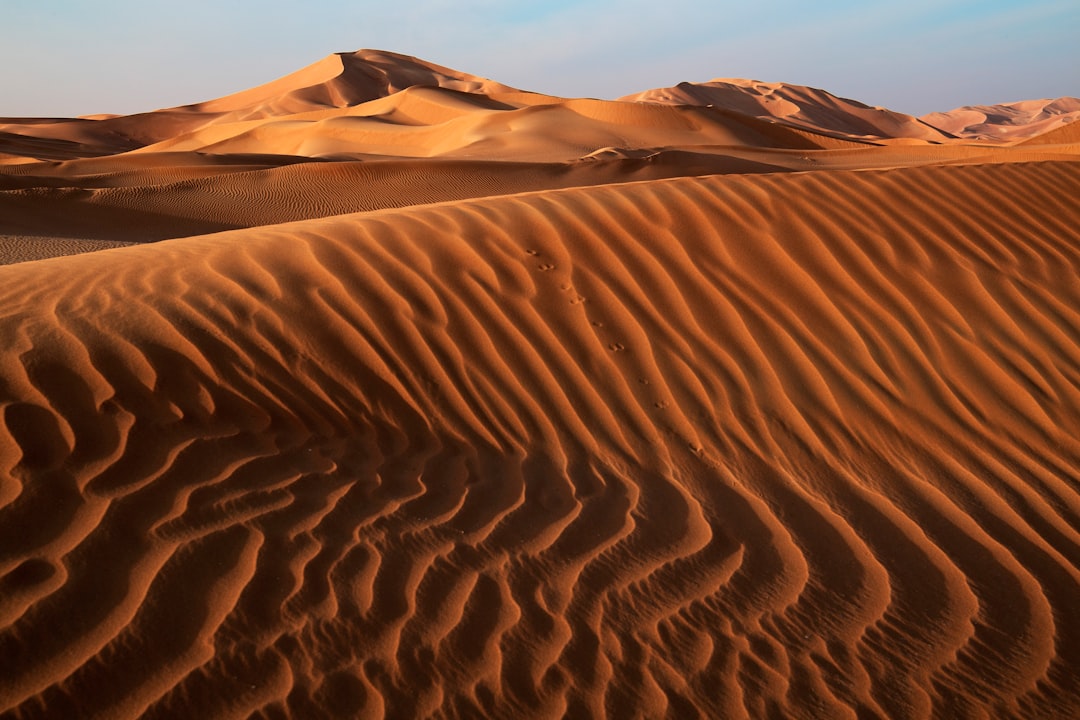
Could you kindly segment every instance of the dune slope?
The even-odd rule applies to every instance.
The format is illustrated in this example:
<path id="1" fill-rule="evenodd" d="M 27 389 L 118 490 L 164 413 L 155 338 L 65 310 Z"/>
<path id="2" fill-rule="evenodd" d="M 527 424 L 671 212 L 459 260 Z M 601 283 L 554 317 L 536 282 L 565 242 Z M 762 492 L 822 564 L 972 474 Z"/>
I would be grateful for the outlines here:
<path id="1" fill-rule="evenodd" d="M 1063 97 L 1054 99 L 1031 100 L 987 106 L 966 106 L 946 112 L 932 113 L 923 117 L 923 120 L 960 137 L 987 140 L 1019 141 L 1045 134 L 1066 126 L 1080 118 L 1080 98 Z"/>
<path id="2" fill-rule="evenodd" d="M 329 109 L 347 108 L 391 95 L 413 86 L 438 87 L 479 94 L 522 94 L 509 86 L 401 54 L 377 50 L 362 50 L 352 53 L 336 53 L 274 81 L 220 98 L 200 103 L 125 116 L 109 116 L 68 119 L 34 119 L 0 118 L 0 153 L 16 152 L 40 159 L 67 159 L 105 155 L 132 150 L 216 124 L 274 118 Z"/>
<path id="3" fill-rule="evenodd" d="M 9 341 L 0 363 L 0 708 L 10 716 L 393 717 L 1070 717 L 1080 711 L 1076 668 L 1080 666 L 1080 216 L 1080 164 L 1047 163 L 688 178 L 542 192 L 331 217 L 0 268 L 0 321 Z"/>
<path id="4" fill-rule="evenodd" d="M 786 83 L 771 83 L 742 79 L 716 79 L 705 83 L 681 83 L 674 87 L 653 89 L 621 98 L 627 101 L 663 104 L 700 106 L 705 105 L 725 108 L 759 118 L 773 120 L 789 125 L 819 132 L 830 132 L 852 138 L 878 140 L 912 139 L 939 142 L 951 137 L 949 133 L 928 124 L 924 120 L 883 108 L 868 106 L 858 101 L 839 97 L 820 89 Z"/>

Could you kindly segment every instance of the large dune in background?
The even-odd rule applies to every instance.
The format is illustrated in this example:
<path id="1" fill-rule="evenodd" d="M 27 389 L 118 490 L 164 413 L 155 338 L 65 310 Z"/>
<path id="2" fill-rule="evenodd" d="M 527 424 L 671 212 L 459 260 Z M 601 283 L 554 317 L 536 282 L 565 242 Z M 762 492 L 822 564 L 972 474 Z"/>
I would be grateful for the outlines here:
<path id="1" fill-rule="evenodd" d="M 712 106 L 725 108 L 756 117 L 775 120 L 791 125 L 817 131 L 824 129 L 855 139 L 879 140 L 914 139 L 926 141 L 941 141 L 953 136 L 916 118 L 879 107 L 871 107 L 857 101 L 838 97 L 819 89 L 783 83 L 770 83 L 741 79 L 717 79 L 704 83 L 681 83 L 676 87 L 654 89 L 624 97 L 623 100 L 684 106 Z"/>
<path id="2" fill-rule="evenodd" d="M 357 52 L 333 54 L 296 72 L 263 85 L 211 101 L 128 116 L 104 116 L 73 119 L 41 119 L 30 121 L 0 118 L 0 133 L 11 132 L 41 139 L 52 159 L 105 155 L 144 146 L 213 124 L 282 116 L 330 108 L 348 107 L 393 94 L 409 87 L 420 85 L 480 93 L 519 93 L 508 86 L 403 55 L 375 50 L 362 50 Z"/>
<path id="3" fill-rule="evenodd" d="M 390 52 L 339 54 L 266 86 L 208 103 L 124 118 L 7 121 L 0 141 L 0 260 L 0 365 L 0 714 L 4 717 L 372 717 L 1071 718 L 1080 714 L 1080 192 L 1076 133 L 1032 111 L 1033 129 L 989 142 L 919 135 L 919 122 L 895 114 L 864 134 L 848 114 L 829 126 L 814 94 L 776 85 L 770 93 L 807 104 L 783 116 L 711 102 L 695 90 L 633 103 L 538 96 Z"/>
<path id="4" fill-rule="evenodd" d="M 1080 118 L 1080 98 L 1058 98 L 1050 99 L 1022 101 L 991 106 L 966 106 L 946 112 L 928 114 L 921 119 L 927 122 L 961 137 L 983 140 L 1020 140 L 1044 135 L 1075 122 Z"/>

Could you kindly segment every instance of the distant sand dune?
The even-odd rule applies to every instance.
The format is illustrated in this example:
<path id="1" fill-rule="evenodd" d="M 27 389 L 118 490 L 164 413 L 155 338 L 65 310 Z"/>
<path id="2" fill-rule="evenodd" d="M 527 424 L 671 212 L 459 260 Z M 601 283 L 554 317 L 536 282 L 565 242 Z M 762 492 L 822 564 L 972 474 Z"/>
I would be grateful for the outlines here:
<path id="1" fill-rule="evenodd" d="M 938 142 L 951 138 L 950 134 L 917 118 L 878 107 L 871 107 L 857 101 L 838 97 L 819 89 L 783 83 L 770 83 L 740 79 L 717 79 L 706 83 L 681 83 L 675 87 L 654 89 L 624 97 L 628 101 L 681 105 L 706 105 L 724 108 L 759 118 L 777 120 L 785 124 L 818 132 L 826 129 L 853 138 L 878 140 L 904 138 Z"/>
<path id="2" fill-rule="evenodd" d="M 685 148 L 664 145 L 665 132 L 654 129 L 638 142 L 615 146 L 602 143 L 628 138 L 588 132 L 566 159 L 524 160 L 514 158 L 515 141 L 521 143 L 525 158 L 544 158 L 526 132 L 491 133 L 488 158 L 407 158 L 370 155 L 356 150 L 372 147 L 357 142 L 340 146 L 354 151 L 314 158 L 294 155 L 261 153 L 142 152 L 56 162 L 23 162 L 0 171 L 0 233 L 11 236 L 76 238 L 115 242 L 145 242 L 364 211 L 532 191 L 698 175 L 891 168 L 949 164 L 1020 163 L 1076 159 L 1080 146 L 1048 138 L 1043 144 L 1025 143 L 1011 148 L 970 145 L 870 146 L 818 137 L 826 149 L 805 147 L 808 139 L 786 129 L 762 142 L 779 144 L 784 137 L 795 147 L 695 144 Z M 23 259 L 39 259 L 49 252 L 28 248 Z M 621 103 L 609 112 L 613 115 L 633 106 Z"/>
<path id="3" fill-rule="evenodd" d="M 1080 98 L 1062 98 L 1024 101 L 991 106 L 968 106 L 941 113 L 933 113 L 922 118 L 927 122 L 965 138 L 1018 141 L 1046 134 L 1080 119 Z"/>
<path id="4" fill-rule="evenodd" d="M 250 714 L 547 717 L 551 716 L 1068 717 L 1078 709 L 1080 550 L 1080 232 L 1080 165 L 1047 163 L 675 179 L 544 192 L 320 219 L 0 268 L 1 324 L 12 332 L 0 369 L 4 393 L 0 469 L 0 707 L 20 717 L 67 715 L 246 717 Z"/>
<path id="5" fill-rule="evenodd" d="M 659 151 L 643 158 L 627 158 L 618 153 L 577 163 L 462 161 L 313 162 L 288 164 L 268 169 L 247 166 L 179 168 L 176 172 L 184 181 L 139 184 L 145 170 L 68 178 L 13 177 L 11 183 L 31 186 L 0 193 L 0 206 L 8 211 L 0 220 L 0 232 L 27 235 L 50 235 L 143 242 L 357 212 L 528 191 L 692 175 L 749 172 L 786 171 L 783 166 L 718 153 L 692 154 Z M 172 169 L 166 165 L 160 173 L 167 181 Z"/>
<path id="6" fill-rule="evenodd" d="M 595 148 L 612 145 L 638 147 L 717 145 L 816 149 L 851 144 L 817 133 L 800 133 L 784 126 L 717 109 L 589 100 L 563 100 L 541 96 L 510 104 L 438 88 L 411 88 L 389 97 L 356 106 L 227 123 L 218 123 L 142 148 L 140 152 L 195 151 L 214 153 L 268 152 L 315 157 L 350 151 L 360 146 L 372 154 L 400 157 L 459 157 L 479 159 L 566 160 L 582 156 Z"/>
<path id="7" fill-rule="evenodd" d="M 514 88 L 405 55 L 380 50 L 363 50 L 353 53 L 336 53 L 285 77 L 245 91 L 189 107 L 204 113 L 228 113 L 230 120 L 247 119 L 285 115 L 326 107 L 346 107 L 389 96 L 411 87 L 436 87 L 480 95 L 520 92 Z"/>
<path id="8" fill-rule="evenodd" d="M 359 105 L 417 85 L 440 87 L 472 93 L 507 93 L 509 97 L 523 94 L 508 86 L 403 55 L 383 51 L 363 50 L 355 53 L 334 54 L 285 77 L 245 91 L 207 102 L 126 116 L 109 115 L 71 119 L 38 119 L 30 121 L 0 118 L 0 152 L 11 152 L 4 148 L 11 143 L 21 151 L 39 159 L 64 159 L 128 151 L 218 123 L 230 123 Z"/>
<path id="9" fill-rule="evenodd" d="M 1076 151 L 1076 146 L 1080 145 L 1080 122 L 1073 122 L 1073 123 L 1061 126 L 1031 138 L 1020 143 L 1027 146 L 1036 145 L 1061 145 L 1065 144 L 1073 146 L 1073 151 Z"/>
<path id="10" fill-rule="evenodd" d="M 944 112 L 931 113 L 918 118 L 833 95 L 823 90 L 785 83 L 770 83 L 741 79 L 717 79 L 704 83 L 681 83 L 674 87 L 653 89 L 621 98 L 626 101 L 684 106 L 714 106 L 816 132 L 829 131 L 854 139 L 889 141 L 903 140 L 933 142 L 947 142 L 958 139 L 997 142 L 1017 142 L 1049 132 L 1080 118 L 1080 99 L 1071 97 L 1025 101 L 988 106 L 967 106 Z"/>

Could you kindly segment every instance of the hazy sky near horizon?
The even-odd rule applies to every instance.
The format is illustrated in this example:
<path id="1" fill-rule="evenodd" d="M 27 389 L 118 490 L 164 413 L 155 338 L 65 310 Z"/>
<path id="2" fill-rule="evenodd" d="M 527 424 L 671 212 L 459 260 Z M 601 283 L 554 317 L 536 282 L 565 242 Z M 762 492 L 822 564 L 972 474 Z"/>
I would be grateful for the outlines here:
<path id="1" fill-rule="evenodd" d="M 557 95 L 612 98 L 655 87 L 729 76 L 809 85 L 875 105 L 915 114 L 967 105 L 1080 94 L 1080 3 L 1075 0 L 911 0 L 900 2 L 769 0 L 706 3 L 699 0 L 413 0 L 409 2 L 348 0 L 193 0 L 152 4 L 136 0 L 0 0 L 3 41 L 0 45 L 0 117 L 69 116 L 98 113 L 130 113 L 209 100 L 278 78 L 332 53 L 369 48 L 397 51 L 521 88 Z"/>

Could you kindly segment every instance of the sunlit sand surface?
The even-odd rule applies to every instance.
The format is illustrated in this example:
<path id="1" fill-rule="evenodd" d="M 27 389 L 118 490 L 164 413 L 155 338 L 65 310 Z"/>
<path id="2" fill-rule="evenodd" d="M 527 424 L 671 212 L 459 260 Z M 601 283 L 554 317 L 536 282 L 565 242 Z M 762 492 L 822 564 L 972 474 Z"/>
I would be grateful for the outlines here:
<path id="1" fill-rule="evenodd" d="M 13 718 L 366 717 L 1072 718 L 1080 714 L 1080 178 L 1079 100 L 1046 100 L 913 118 L 798 86 L 729 80 L 648 91 L 618 102 L 541 96 L 390 52 L 337 54 L 285 78 L 220 100 L 132 116 L 53 120 L 0 119 L 0 548 L 0 715 Z"/>

